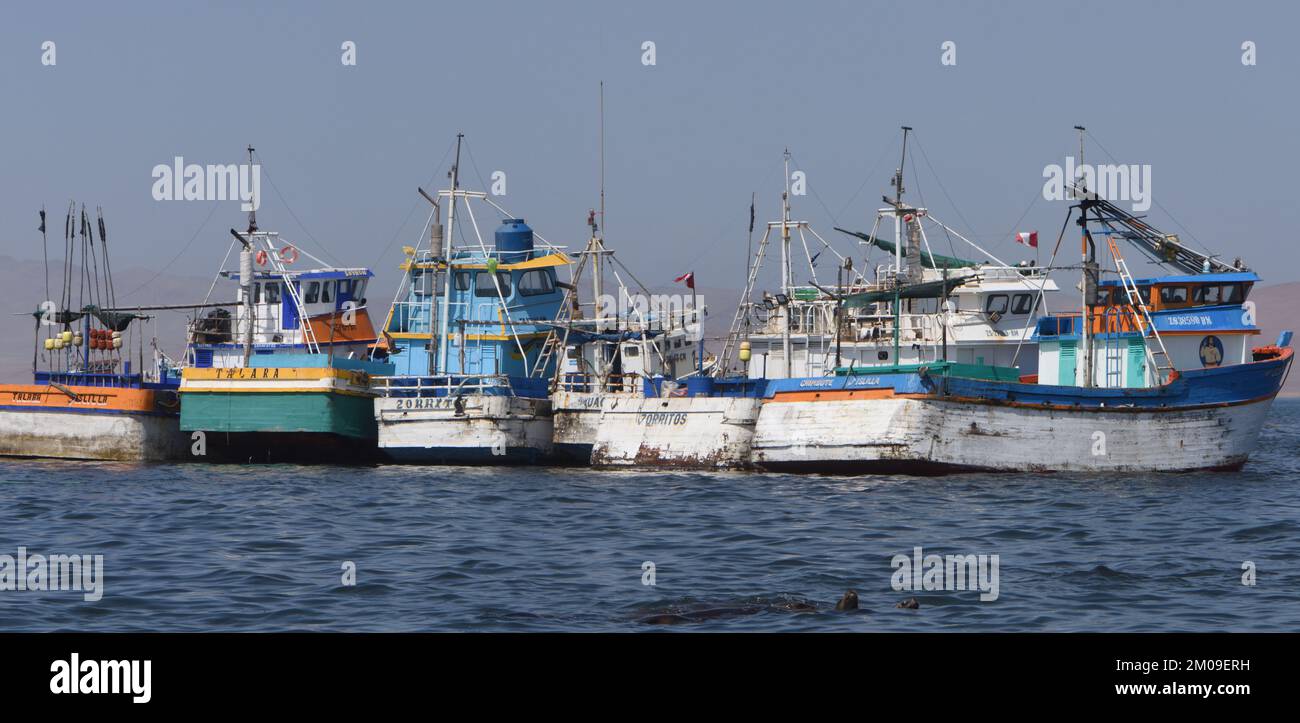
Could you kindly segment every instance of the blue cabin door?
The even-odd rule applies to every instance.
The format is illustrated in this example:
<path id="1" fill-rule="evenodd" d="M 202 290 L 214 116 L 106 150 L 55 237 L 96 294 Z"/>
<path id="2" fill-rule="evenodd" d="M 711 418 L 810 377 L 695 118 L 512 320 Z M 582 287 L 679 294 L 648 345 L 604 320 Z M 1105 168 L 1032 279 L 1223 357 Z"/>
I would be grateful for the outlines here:
<path id="1" fill-rule="evenodd" d="M 356 282 L 353 280 L 344 279 L 337 282 L 337 290 L 335 297 L 337 311 L 343 309 L 346 302 L 353 300 L 353 288 Z M 328 281 L 324 283 L 336 283 L 333 281 Z"/>
<path id="2" fill-rule="evenodd" d="M 282 297 L 282 329 L 288 330 L 297 329 L 299 326 L 299 317 L 297 305 L 294 302 L 294 296 L 286 290 Z M 300 293 L 300 284 L 294 290 Z"/>

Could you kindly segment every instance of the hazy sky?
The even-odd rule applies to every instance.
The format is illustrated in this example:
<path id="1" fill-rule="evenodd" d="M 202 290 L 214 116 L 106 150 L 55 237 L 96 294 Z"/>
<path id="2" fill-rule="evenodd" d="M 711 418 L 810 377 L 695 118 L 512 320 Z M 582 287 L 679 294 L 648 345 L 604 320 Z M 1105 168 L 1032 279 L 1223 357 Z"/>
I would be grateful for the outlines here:
<path id="1" fill-rule="evenodd" d="M 1195 238 L 1229 258 L 1240 254 L 1270 282 L 1300 280 L 1294 176 L 1300 151 L 1295 125 L 1300 68 L 1293 36 L 1300 24 L 1296 3 L 1074 2 L 816 2 L 714 3 L 457 2 L 9 3 L 0 19 L 0 254 L 40 259 L 36 211 L 44 202 L 61 237 L 61 210 L 69 198 L 104 206 L 117 262 L 207 277 L 226 253 L 229 227 L 244 224 L 236 202 L 155 202 L 151 169 L 179 155 L 196 164 L 238 162 L 250 142 L 265 160 L 261 223 L 335 259 L 395 276 L 401 245 L 413 242 L 428 208 L 414 190 L 447 170 L 439 165 L 459 129 L 468 137 L 462 177 L 473 187 L 499 169 L 507 174 L 506 206 L 555 243 L 582 244 L 587 210 L 598 203 L 597 83 L 606 81 L 608 242 L 644 282 L 657 286 L 692 268 L 703 286 L 742 286 L 750 193 L 757 192 L 759 223 L 778 214 L 782 152 L 788 146 L 811 187 L 794 212 L 846 249 L 832 225 L 867 228 L 897 162 L 899 125 L 915 126 L 919 146 L 909 190 L 942 218 L 1011 261 L 1023 257 L 1011 239 L 1015 230 L 1038 230 L 1049 247 L 1061 226 L 1065 204 L 1042 200 L 1043 167 L 1076 152 L 1078 123 L 1121 163 L 1151 164 L 1154 224 Z M 356 42 L 357 66 L 341 64 L 343 41 Z M 57 65 L 41 65 L 41 44 L 55 41 Z M 956 43 L 956 66 L 940 64 L 944 41 Z M 644 41 L 656 43 L 656 65 L 642 65 Z M 1256 43 L 1257 65 L 1241 63 L 1245 41 Z M 1090 141 L 1087 161 L 1110 160 Z"/>

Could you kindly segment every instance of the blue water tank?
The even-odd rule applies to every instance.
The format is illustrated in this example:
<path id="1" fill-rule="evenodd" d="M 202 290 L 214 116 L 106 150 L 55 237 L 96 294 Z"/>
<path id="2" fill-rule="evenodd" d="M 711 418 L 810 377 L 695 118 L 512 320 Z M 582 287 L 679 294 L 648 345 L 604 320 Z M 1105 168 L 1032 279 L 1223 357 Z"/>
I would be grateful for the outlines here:
<path id="1" fill-rule="evenodd" d="M 517 263 L 531 259 L 534 248 L 534 237 L 533 230 L 525 223 L 524 219 L 505 219 L 502 224 L 495 232 L 495 246 L 501 263 Z"/>

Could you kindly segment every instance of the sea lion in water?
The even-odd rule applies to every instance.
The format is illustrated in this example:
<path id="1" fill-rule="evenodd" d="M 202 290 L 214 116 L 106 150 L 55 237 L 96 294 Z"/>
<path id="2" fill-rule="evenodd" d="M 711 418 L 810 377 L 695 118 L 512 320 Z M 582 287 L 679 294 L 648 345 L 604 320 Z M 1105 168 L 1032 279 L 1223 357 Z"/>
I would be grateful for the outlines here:
<path id="1" fill-rule="evenodd" d="M 684 616 L 673 614 L 660 614 L 647 617 L 641 619 L 640 622 L 644 624 L 655 625 L 674 625 L 692 622 Z"/>
<path id="2" fill-rule="evenodd" d="M 719 605 L 708 603 L 697 603 L 684 606 L 672 606 L 668 609 L 637 618 L 639 623 L 649 625 L 672 625 L 691 624 L 752 615 L 768 612 L 816 612 L 819 606 L 804 600 L 794 599 L 772 601 L 761 599 Z M 856 609 L 856 593 L 853 602 Z"/>
<path id="3" fill-rule="evenodd" d="M 844 594 L 842 598 L 835 604 L 835 610 L 842 611 L 857 610 L 859 607 L 858 595 L 855 590 L 849 589 Z"/>
<path id="4" fill-rule="evenodd" d="M 805 601 L 796 600 L 779 604 L 776 609 L 792 612 L 814 612 L 818 609 L 816 605 Z"/>
<path id="5" fill-rule="evenodd" d="M 895 608 L 916 610 L 920 608 L 920 603 L 915 597 L 899 602 Z"/>

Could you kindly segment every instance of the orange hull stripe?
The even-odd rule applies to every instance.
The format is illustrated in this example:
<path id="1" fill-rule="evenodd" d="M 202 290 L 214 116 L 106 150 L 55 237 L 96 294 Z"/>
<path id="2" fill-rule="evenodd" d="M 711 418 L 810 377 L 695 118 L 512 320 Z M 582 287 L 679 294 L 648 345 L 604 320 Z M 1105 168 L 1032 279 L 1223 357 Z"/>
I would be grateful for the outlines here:
<path id="1" fill-rule="evenodd" d="M 147 412 L 155 411 L 155 392 L 151 390 L 102 387 L 68 386 L 79 398 L 74 399 L 56 387 L 50 386 L 5 384 L 0 386 L 0 406 L 19 406 L 52 409 L 93 409 Z"/>
<path id="2" fill-rule="evenodd" d="M 922 397 L 927 395 L 907 394 L 896 394 L 892 388 L 876 389 L 784 392 L 775 394 L 770 402 L 778 402 L 832 401 Z"/>

